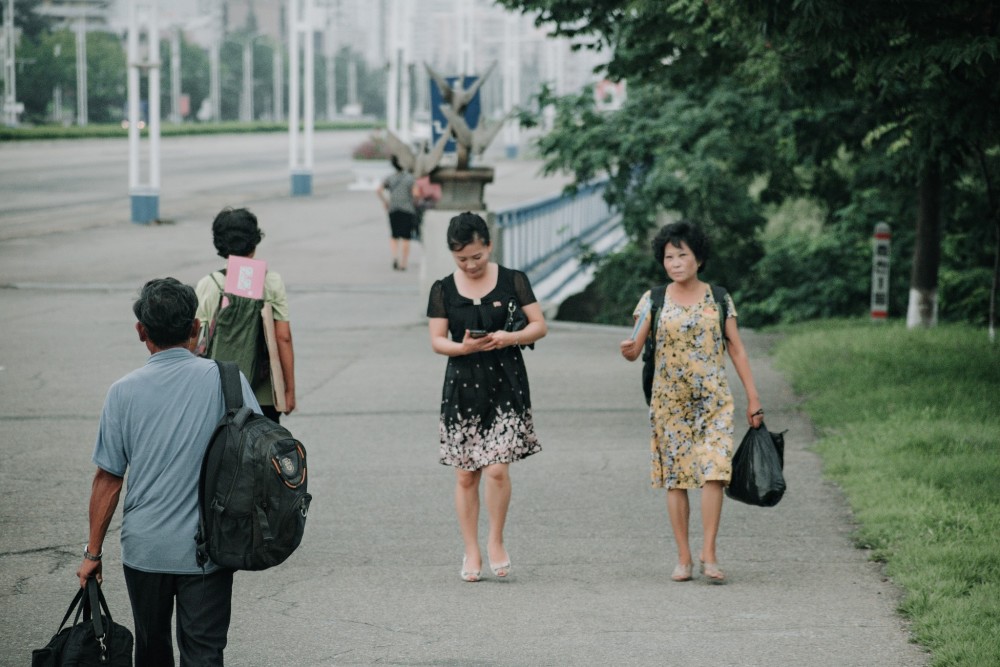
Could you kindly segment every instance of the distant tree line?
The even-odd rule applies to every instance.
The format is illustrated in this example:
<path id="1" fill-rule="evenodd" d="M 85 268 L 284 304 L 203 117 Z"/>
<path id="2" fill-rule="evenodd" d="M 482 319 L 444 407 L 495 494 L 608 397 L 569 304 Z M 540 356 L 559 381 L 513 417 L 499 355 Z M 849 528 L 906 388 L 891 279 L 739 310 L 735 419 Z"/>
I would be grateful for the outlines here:
<path id="1" fill-rule="evenodd" d="M 76 37 L 74 31 L 59 27 L 50 19 L 33 12 L 39 0 L 19 0 L 15 5 L 15 25 L 21 32 L 16 54 L 18 100 L 26 106 L 20 120 L 28 124 L 58 123 L 56 101 L 61 98 L 63 120 L 73 119 L 76 108 Z M 125 35 L 94 31 L 87 34 L 88 121 L 95 123 L 113 123 L 121 121 L 126 114 L 127 92 Z M 334 62 L 337 105 L 342 106 L 347 99 L 348 61 L 354 58 L 357 68 L 358 100 L 364 113 L 378 117 L 384 116 L 386 78 L 383 69 L 368 67 L 358 55 L 345 48 L 337 52 Z M 227 33 L 220 49 L 220 87 L 222 120 L 238 120 L 242 87 L 243 47 L 248 30 Z M 180 42 L 181 60 L 181 92 L 189 97 L 191 121 L 209 94 L 209 57 L 205 49 L 182 38 Z M 253 44 L 254 118 L 270 120 L 273 115 L 273 51 L 283 47 L 258 38 Z M 169 118 L 171 81 L 169 34 L 161 32 L 161 110 L 164 118 Z M 319 53 L 314 60 L 317 119 L 326 115 L 326 59 Z M 287 115 L 288 59 L 286 52 L 283 59 L 284 111 Z M 146 100 L 146 81 L 143 77 L 141 94 Z"/>
<path id="2" fill-rule="evenodd" d="M 538 108 L 553 105 L 557 111 L 554 131 L 541 139 L 540 148 L 550 170 L 571 169 L 581 180 L 608 173 L 610 201 L 623 212 L 630 248 L 602 263 L 590 295 L 599 305 L 591 315 L 598 321 L 625 323 L 640 291 L 665 279 L 650 258 L 646 241 L 651 230 L 670 215 L 688 217 L 708 225 L 717 250 L 704 277 L 727 285 L 737 296 L 742 321 L 755 325 L 867 313 L 870 284 L 872 229 L 877 222 L 889 222 L 893 231 L 890 316 L 909 314 L 916 324 L 930 325 L 935 317 L 981 324 L 995 316 L 1000 225 L 1000 6 L 993 0 L 957 0 L 953 2 L 870 2 L 863 0 L 497 0 L 508 8 L 538 13 L 538 24 L 550 24 L 582 46 L 610 51 L 607 76 L 628 82 L 628 101 L 618 112 L 597 112 L 590 94 L 560 98 L 543 89 Z M 525 123 L 535 122 L 535 113 L 523 114 Z"/>

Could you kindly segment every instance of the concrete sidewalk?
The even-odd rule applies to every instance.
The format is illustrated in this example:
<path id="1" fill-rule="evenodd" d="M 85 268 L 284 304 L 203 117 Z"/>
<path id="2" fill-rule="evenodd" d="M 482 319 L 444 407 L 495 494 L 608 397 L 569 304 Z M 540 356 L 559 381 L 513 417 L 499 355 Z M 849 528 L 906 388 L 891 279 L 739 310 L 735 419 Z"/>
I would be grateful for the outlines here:
<path id="1" fill-rule="evenodd" d="M 787 384 L 769 363 L 770 337 L 744 332 L 771 429 L 787 430 L 786 475 L 790 489 L 778 507 L 761 510 L 726 501 L 720 537 L 720 559 L 731 581 L 723 586 L 669 581 L 674 556 L 663 492 L 648 488 L 648 421 L 639 382 L 640 366 L 623 361 L 616 349 L 628 328 L 552 323 L 549 336 L 526 354 L 542 453 L 512 466 L 514 490 L 507 535 L 514 575 L 510 581 L 460 582 L 462 548 L 452 505 L 453 473 L 437 463 L 437 413 L 445 360 L 431 352 L 418 291 L 419 246 L 410 272 L 392 272 L 383 212 L 371 193 L 344 190 L 310 198 L 256 201 L 253 206 L 267 235 L 258 252 L 288 283 L 300 409 L 283 422 L 308 446 L 313 503 L 303 547 L 284 564 L 264 573 L 238 573 L 227 664 L 242 665 L 851 665 L 914 666 L 928 663 L 895 613 L 899 593 L 851 542 L 850 515 L 838 491 L 821 479 L 819 459 L 807 450 L 814 436 Z M 32 649 L 46 644 L 76 588 L 74 573 L 86 535 L 92 447 L 106 387 L 147 358 L 132 329 L 131 302 L 143 280 L 169 274 L 191 283 L 221 263 L 211 247 L 210 212 L 161 227 L 115 226 L 0 242 L 0 383 L 0 417 L 6 461 L 0 479 L 7 500 L 0 509 L 0 665 L 24 665 Z M 562 183 L 537 178 L 538 163 L 503 162 L 486 198 L 494 208 L 557 192 Z M 117 621 L 132 624 L 120 566 L 116 517 L 106 545 L 106 593 Z M 692 535 L 701 534 L 695 493 Z"/>

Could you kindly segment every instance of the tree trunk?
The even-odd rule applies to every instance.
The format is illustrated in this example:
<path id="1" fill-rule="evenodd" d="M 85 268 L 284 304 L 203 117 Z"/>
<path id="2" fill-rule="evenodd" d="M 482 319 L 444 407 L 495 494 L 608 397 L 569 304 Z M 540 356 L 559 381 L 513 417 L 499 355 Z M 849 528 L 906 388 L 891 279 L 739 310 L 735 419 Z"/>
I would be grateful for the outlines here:
<path id="1" fill-rule="evenodd" d="M 931 161 L 920 176 L 916 230 L 907 321 L 907 328 L 936 326 L 938 306 L 937 291 L 941 236 L 941 177 L 940 168 L 937 162 Z"/>
<path id="2" fill-rule="evenodd" d="M 997 308 L 998 291 L 1000 291 L 1000 220 L 995 225 L 995 237 L 993 278 L 990 293 L 989 313 L 988 324 L 988 336 L 991 343 L 996 343 L 996 330 Z"/>

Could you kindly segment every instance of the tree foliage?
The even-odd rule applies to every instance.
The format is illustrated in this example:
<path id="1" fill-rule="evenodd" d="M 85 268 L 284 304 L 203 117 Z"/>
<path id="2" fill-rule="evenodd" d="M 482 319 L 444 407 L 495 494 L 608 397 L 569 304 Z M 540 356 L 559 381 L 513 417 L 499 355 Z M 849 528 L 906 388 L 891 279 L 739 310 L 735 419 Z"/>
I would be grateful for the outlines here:
<path id="1" fill-rule="evenodd" d="M 510 8 L 537 13 L 537 21 L 582 44 L 609 52 L 608 77 L 628 80 L 629 102 L 620 112 L 600 114 L 583 97 L 556 101 L 544 90 L 538 102 L 557 105 L 557 125 L 540 146 L 551 168 L 573 169 L 582 179 L 603 171 L 612 177 L 608 198 L 624 212 L 627 232 L 639 246 L 663 210 L 705 222 L 728 265 L 723 277 L 737 296 L 762 302 L 741 308 L 755 324 L 815 316 L 861 314 L 867 309 L 870 231 L 877 221 L 894 226 L 893 313 L 905 308 L 905 259 L 913 249 L 918 185 L 928 172 L 940 174 L 943 243 L 942 316 L 983 321 L 982 269 L 992 263 L 983 245 L 1000 227 L 1000 207 L 997 202 L 1000 149 L 1000 9 L 990 0 L 962 0 L 952 3 L 815 0 L 499 0 Z M 789 230 L 763 222 L 780 205 L 803 197 L 817 203 L 818 223 Z M 857 255 L 839 262 L 837 254 Z M 819 306 L 802 302 L 821 298 Z"/>

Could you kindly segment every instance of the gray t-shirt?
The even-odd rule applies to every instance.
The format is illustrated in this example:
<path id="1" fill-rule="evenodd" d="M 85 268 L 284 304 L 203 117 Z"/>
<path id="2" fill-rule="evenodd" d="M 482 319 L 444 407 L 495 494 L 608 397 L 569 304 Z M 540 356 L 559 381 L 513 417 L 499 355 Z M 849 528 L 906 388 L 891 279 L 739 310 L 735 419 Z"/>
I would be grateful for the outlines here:
<path id="1" fill-rule="evenodd" d="M 216 425 L 224 413 L 224 401 L 218 369 L 214 361 L 197 357 L 186 349 L 172 348 L 151 355 L 145 365 L 111 385 L 106 398 L 92 460 L 98 467 L 116 476 L 127 476 L 121 533 L 122 560 L 125 565 L 141 571 L 180 574 L 201 573 L 195 557 L 195 536 L 198 524 L 198 501 L 197 488 L 203 455 Z M 241 375 L 244 403 L 258 413 L 260 408 L 245 378 Z M 210 562 L 205 571 L 215 570 Z"/>
<path id="2" fill-rule="evenodd" d="M 412 191 L 415 183 L 415 179 L 411 173 L 405 171 L 401 172 L 398 171 L 385 179 L 384 184 L 385 189 L 389 191 L 389 211 L 403 211 L 409 213 L 416 214 L 416 209 L 414 205 Z"/>

